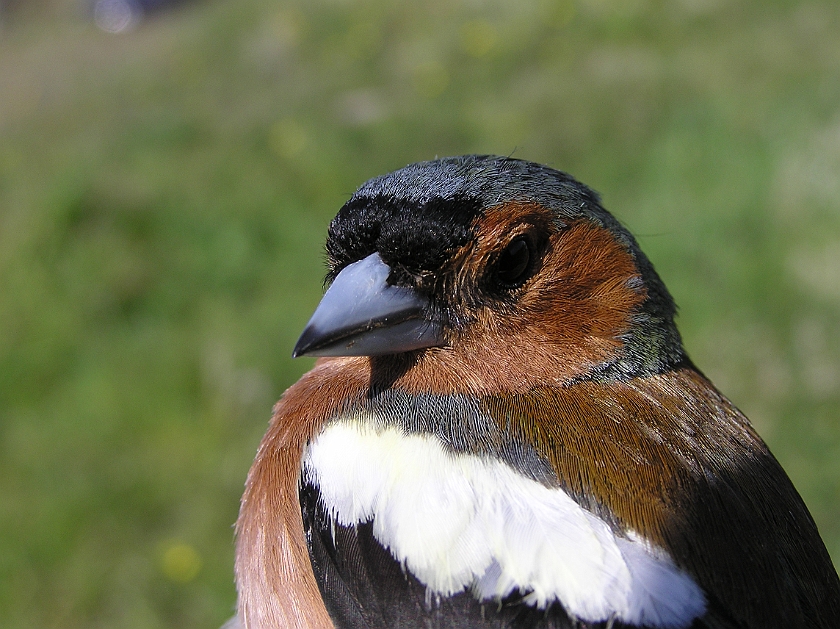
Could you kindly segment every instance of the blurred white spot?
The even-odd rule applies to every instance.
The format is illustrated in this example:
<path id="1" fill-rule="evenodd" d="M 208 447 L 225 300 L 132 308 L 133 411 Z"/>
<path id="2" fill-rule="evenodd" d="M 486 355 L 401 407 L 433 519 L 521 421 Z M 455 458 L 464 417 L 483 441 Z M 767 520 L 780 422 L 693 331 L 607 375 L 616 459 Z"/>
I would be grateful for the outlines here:
<path id="1" fill-rule="evenodd" d="M 129 0 L 97 0 L 94 6 L 94 22 L 101 29 L 110 33 L 119 33 L 127 31 L 137 25 L 142 17 L 142 8 L 136 3 Z"/>

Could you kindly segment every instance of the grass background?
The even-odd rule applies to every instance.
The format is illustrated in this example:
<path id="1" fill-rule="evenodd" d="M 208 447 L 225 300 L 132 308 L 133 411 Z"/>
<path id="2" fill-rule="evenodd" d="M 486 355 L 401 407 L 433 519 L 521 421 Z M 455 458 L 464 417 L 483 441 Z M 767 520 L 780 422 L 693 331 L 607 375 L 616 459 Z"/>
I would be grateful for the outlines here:
<path id="1" fill-rule="evenodd" d="M 292 345 L 320 296 L 325 226 L 344 200 L 365 179 L 420 159 L 471 152 L 512 154 L 567 170 L 602 193 L 606 205 L 636 233 L 681 306 L 680 323 L 688 350 L 700 367 L 750 416 L 805 497 L 836 563 L 840 560 L 840 5 L 834 0 L 575 0 L 465 1 L 215 0 L 191 3 L 151 16 L 134 31 L 116 36 L 97 31 L 81 0 L 35 0 L 7 5 L 0 31 L 0 617 L 5 628 L 216 627 L 233 612 L 232 529 L 245 476 L 275 399 L 312 363 L 289 358 Z"/>

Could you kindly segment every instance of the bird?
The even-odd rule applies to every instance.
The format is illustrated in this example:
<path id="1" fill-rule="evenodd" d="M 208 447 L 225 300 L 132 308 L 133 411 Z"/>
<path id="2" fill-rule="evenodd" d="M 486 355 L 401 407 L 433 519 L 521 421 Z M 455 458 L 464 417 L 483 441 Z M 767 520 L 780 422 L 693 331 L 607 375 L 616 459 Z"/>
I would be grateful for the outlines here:
<path id="1" fill-rule="evenodd" d="M 236 525 L 237 622 L 245 628 L 577 628 L 750 629 L 840 627 L 840 580 L 811 515 L 785 472 L 746 418 L 689 359 L 676 326 L 674 299 L 631 233 L 604 208 L 598 194 L 562 171 L 511 157 L 468 155 L 415 163 L 365 182 L 340 209 L 328 228 L 326 291 L 292 353 L 317 358 L 315 365 L 281 396 L 248 475 Z"/>

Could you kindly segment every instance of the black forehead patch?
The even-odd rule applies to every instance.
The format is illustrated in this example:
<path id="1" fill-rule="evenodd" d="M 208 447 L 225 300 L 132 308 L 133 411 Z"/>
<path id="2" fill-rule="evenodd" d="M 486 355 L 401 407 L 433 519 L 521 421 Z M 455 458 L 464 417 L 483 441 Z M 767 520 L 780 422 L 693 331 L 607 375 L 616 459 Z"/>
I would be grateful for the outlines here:
<path id="1" fill-rule="evenodd" d="M 376 252 L 394 271 L 412 273 L 433 272 L 439 269 L 453 252 L 471 240 L 473 221 L 482 211 L 482 201 L 459 193 L 450 197 L 432 196 L 421 200 L 384 194 L 362 196 L 357 194 L 344 205 L 330 225 L 327 243 L 327 251 L 330 261 L 330 280 L 343 268 Z"/>
<path id="2" fill-rule="evenodd" d="M 330 225 L 327 248 L 330 264 L 329 280 L 333 279 L 342 268 L 377 251 L 397 275 L 437 271 L 451 253 L 470 241 L 472 225 L 485 209 L 506 201 L 534 201 L 552 209 L 560 221 L 580 213 L 584 208 L 598 206 L 597 195 L 564 173 L 529 162 L 494 156 L 469 155 L 413 164 L 394 172 L 368 180 L 343 207 Z"/>

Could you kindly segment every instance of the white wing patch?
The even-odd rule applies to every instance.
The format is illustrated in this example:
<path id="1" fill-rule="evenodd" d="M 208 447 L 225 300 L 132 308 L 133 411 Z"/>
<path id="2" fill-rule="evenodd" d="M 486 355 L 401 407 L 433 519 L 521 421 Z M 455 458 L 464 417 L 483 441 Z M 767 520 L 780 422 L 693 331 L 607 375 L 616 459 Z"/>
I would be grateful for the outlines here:
<path id="1" fill-rule="evenodd" d="M 372 520 L 374 536 L 432 592 L 446 596 L 469 588 L 478 600 L 500 599 L 515 590 L 527 593 L 526 602 L 542 609 L 557 600 L 572 616 L 595 623 L 615 618 L 623 622 L 667 628 L 686 627 L 706 610 L 704 593 L 690 577 L 675 566 L 668 555 L 637 536 L 617 537 L 605 522 L 584 509 L 560 489 L 546 487 L 493 458 L 449 452 L 434 435 L 407 434 L 393 427 L 384 428 L 373 416 L 358 415 L 330 424 L 308 448 L 304 458 L 304 475 L 318 486 L 324 503 L 338 523 L 348 526 Z"/>

